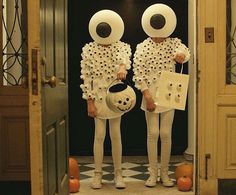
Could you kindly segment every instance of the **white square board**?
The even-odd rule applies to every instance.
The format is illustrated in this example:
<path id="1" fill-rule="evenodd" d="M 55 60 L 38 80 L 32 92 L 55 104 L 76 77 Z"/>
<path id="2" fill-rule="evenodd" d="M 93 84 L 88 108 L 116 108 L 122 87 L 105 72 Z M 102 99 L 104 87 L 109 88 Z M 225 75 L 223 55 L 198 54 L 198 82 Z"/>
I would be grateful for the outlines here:
<path id="1" fill-rule="evenodd" d="M 158 105 L 170 108 L 181 110 L 185 110 L 187 94 L 189 79 L 189 75 L 176 73 L 171 72 L 167 71 L 162 71 L 161 74 L 159 82 L 159 86 L 156 95 L 156 105 Z"/>

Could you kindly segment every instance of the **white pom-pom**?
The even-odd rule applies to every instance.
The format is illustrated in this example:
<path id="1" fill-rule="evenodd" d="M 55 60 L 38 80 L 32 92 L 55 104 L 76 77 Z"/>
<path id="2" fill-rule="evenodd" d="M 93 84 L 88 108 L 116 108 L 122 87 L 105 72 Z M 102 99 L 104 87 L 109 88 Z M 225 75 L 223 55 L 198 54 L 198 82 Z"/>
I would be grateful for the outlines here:
<path id="1" fill-rule="evenodd" d="M 88 96 L 84 94 L 82 96 L 83 99 L 88 99 Z"/>

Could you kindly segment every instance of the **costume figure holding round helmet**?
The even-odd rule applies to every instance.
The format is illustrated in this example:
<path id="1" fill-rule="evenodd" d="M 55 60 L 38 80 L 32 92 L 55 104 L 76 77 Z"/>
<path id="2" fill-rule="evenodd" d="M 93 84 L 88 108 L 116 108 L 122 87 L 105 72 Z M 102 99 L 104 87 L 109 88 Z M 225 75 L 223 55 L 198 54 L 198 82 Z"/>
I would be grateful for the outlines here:
<path id="1" fill-rule="evenodd" d="M 126 112 L 127 112 L 135 105 L 135 95 L 133 91 L 123 83 L 118 81 L 126 78 L 127 70 L 130 69 L 130 64 L 131 50 L 129 45 L 120 41 L 124 31 L 124 24 L 122 19 L 116 12 L 109 10 L 101 10 L 93 15 L 89 23 L 89 32 L 94 41 L 85 45 L 82 50 L 81 73 L 81 78 L 84 83 L 80 86 L 83 92 L 83 99 L 87 100 L 88 115 L 94 118 L 95 124 L 94 151 L 94 155 L 95 167 L 94 176 L 91 187 L 94 189 L 98 189 L 102 187 L 102 174 L 103 148 L 106 131 L 106 121 L 109 120 L 109 128 L 112 147 L 112 154 L 114 166 L 115 180 L 115 184 L 116 188 L 125 188 L 125 184 L 122 175 L 121 158 L 122 160 L 122 149 L 120 129 L 121 116 Z"/>
<path id="2" fill-rule="evenodd" d="M 151 187 L 156 186 L 158 173 L 157 160 L 157 143 L 160 134 L 161 144 L 161 163 L 160 179 L 163 186 L 170 187 L 174 185 L 168 175 L 168 165 L 170 160 L 171 148 L 171 137 L 172 125 L 174 117 L 174 109 L 160 106 L 155 104 L 155 99 L 158 92 L 158 86 L 160 86 L 159 80 L 162 70 L 173 72 L 175 72 L 175 63 L 183 63 L 189 60 L 190 56 L 189 49 L 183 44 L 182 44 L 180 39 L 176 38 L 171 38 L 169 37 L 175 29 L 177 21 L 174 11 L 168 6 L 164 4 L 154 4 L 145 10 L 142 16 L 142 28 L 149 37 L 139 44 L 137 46 L 134 56 L 134 62 L 133 66 L 134 74 L 133 80 L 137 89 L 141 90 L 143 97 L 141 107 L 145 112 L 147 127 L 147 144 L 149 164 L 149 168 L 148 168 L 150 175 L 145 184 L 146 186 Z"/>

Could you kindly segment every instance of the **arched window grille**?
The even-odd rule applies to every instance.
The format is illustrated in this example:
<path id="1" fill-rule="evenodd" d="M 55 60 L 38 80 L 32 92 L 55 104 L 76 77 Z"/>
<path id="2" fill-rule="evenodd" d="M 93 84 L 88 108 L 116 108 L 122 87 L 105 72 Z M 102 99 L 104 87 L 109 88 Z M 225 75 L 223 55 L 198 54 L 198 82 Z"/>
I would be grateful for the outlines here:
<path id="1" fill-rule="evenodd" d="M 1 46 L 2 50 L 0 58 L 1 62 L 1 67 L 0 72 L 1 80 L 0 82 L 1 86 L 20 86 L 22 83 L 22 79 L 27 78 L 27 74 L 28 70 L 27 65 L 27 0 L 0 0 L 2 11 L 1 21 L 2 25 L 0 27 L 0 33 L 2 38 L 2 42 Z"/>
<path id="2" fill-rule="evenodd" d="M 227 0 L 227 9 L 226 14 L 227 12 L 227 16 L 226 37 L 226 53 L 226 84 L 236 84 L 236 14 L 235 10 L 236 2 L 235 0 Z"/>

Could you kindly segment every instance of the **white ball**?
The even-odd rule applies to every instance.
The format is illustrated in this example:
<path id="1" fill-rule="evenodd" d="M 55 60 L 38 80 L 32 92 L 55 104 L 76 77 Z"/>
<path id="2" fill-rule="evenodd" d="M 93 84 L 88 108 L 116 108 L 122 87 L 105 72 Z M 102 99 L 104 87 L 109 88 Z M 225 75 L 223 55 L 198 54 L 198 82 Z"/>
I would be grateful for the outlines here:
<path id="1" fill-rule="evenodd" d="M 177 21 L 177 20 L 176 16 L 173 10 L 168 6 L 164 4 L 154 4 L 147 8 L 144 12 L 142 16 L 142 22 L 141 20 L 143 30 L 148 36 L 153 37 L 161 37 L 165 38 L 170 36 L 174 31 L 176 27 Z"/>
<path id="2" fill-rule="evenodd" d="M 89 32 L 91 36 L 94 41 L 100 44 L 104 44 L 106 45 L 111 44 L 120 40 L 124 32 L 124 23 L 121 17 L 115 12 L 111 10 L 101 10 L 93 15 L 89 22 Z"/>

